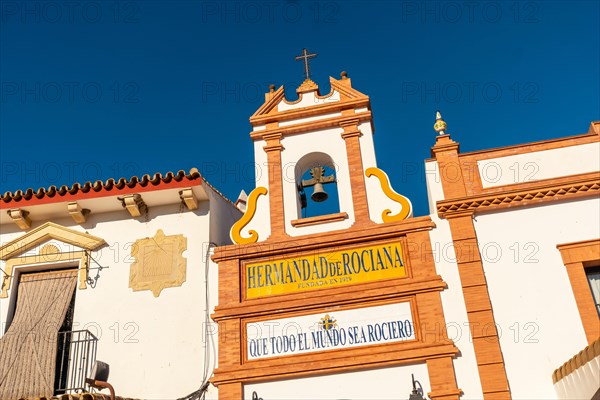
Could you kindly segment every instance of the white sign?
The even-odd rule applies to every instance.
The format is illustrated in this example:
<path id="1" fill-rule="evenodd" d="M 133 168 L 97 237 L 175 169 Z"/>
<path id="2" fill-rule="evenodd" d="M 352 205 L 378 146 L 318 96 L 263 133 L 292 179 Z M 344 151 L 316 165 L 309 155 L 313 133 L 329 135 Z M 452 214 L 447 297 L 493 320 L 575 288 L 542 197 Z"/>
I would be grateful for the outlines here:
<path id="1" fill-rule="evenodd" d="M 296 317 L 250 323 L 246 327 L 247 355 L 248 360 L 345 348 L 413 340 L 415 336 L 410 303 L 409 302 L 340 311 L 332 311 Z"/>

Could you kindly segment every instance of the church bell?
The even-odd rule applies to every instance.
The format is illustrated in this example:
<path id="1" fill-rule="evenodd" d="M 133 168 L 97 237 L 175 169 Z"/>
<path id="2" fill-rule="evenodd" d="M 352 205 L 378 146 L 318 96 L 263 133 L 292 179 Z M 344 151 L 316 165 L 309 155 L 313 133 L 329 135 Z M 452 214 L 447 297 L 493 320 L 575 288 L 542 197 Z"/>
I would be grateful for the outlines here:
<path id="1" fill-rule="evenodd" d="M 312 196 L 311 194 L 311 199 L 315 202 L 323 202 L 327 200 L 328 198 L 328 194 L 324 191 L 323 184 L 321 183 L 316 183 L 314 186 L 314 190 Z"/>

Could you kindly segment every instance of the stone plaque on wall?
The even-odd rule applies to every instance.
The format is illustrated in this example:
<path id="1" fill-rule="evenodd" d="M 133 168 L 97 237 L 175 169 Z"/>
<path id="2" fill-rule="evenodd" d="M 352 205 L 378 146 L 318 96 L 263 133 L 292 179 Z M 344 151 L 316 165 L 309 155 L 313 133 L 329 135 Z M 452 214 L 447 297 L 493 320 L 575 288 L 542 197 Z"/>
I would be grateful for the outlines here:
<path id="1" fill-rule="evenodd" d="M 186 259 L 182 254 L 187 248 L 187 239 L 182 234 L 177 235 L 165 236 L 162 230 L 159 229 L 154 237 L 150 238 L 140 239 L 133 244 L 131 254 L 135 261 L 131 266 L 130 273 L 129 287 L 135 291 L 146 290 L 151 290 L 155 297 L 158 297 L 164 288 L 175 287 L 181 286 L 186 279 Z"/>

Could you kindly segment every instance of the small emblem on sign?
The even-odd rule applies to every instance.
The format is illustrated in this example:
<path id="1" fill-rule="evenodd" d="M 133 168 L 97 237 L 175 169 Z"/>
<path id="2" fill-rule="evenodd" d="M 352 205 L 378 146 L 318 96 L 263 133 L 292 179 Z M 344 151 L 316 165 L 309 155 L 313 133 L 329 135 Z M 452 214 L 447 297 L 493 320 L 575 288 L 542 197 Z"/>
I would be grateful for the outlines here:
<path id="1" fill-rule="evenodd" d="M 322 318 L 320 319 L 319 323 L 319 327 L 324 330 L 328 331 L 329 330 L 337 327 L 337 320 L 336 320 L 331 316 L 330 318 L 329 314 L 327 314 Z"/>

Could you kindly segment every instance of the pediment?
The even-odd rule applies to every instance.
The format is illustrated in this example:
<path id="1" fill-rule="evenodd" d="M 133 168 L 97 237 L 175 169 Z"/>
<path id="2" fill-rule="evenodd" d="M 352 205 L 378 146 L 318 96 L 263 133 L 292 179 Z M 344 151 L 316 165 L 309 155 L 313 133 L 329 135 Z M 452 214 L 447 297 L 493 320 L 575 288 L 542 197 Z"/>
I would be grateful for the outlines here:
<path id="1" fill-rule="evenodd" d="M 339 93 L 339 98 L 338 102 L 341 104 L 347 101 L 362 99 L 368 99 L 368 96 L 351 87 L 351 85 L 343 82 L 345 80 L 338 80 L 330 76 L 330 82 L 331 88 L 330 93 L 322 96 L 318 95 L 318 86 L 315 85 L 315 90 L 317 93 L 316 98 L 326 100 L 333 96 L 335 93 Z M 301 101 L 303 93 L 299 93 L 299 99 L 292 101 L 288 101 L 285 97 L 284 87 L 281 86 L 271 94 L 269 99 L 251 116 L 250 120 L 252 121 L 259 117 L 278 112 L 279 105 L 283 103 L 288 105 L 292 105 Z M 346 82 L 350 82 L 349 78 Z"/>
<path id="2" fill-rule="evenodd" d="M 106 244 L 104 239 L 50 222 L 47 222 L 42 225 L 11 241 L 0 247 L 0 259 L 5 261 L 9 259 L 20 255 L 35 247 L 52 240 L 62 242 L 88 250 L 92 251 Z"/>

